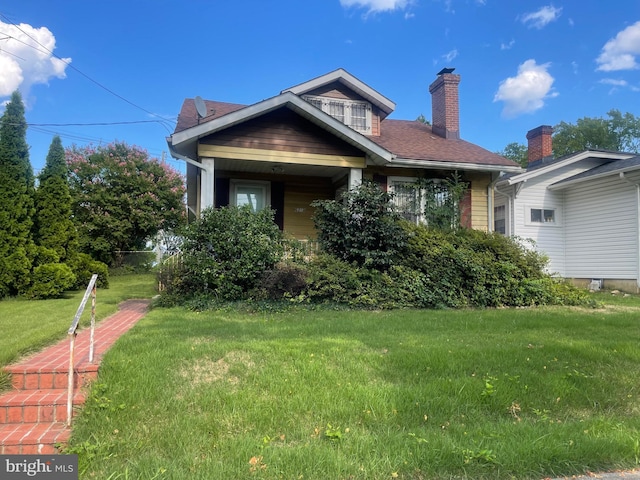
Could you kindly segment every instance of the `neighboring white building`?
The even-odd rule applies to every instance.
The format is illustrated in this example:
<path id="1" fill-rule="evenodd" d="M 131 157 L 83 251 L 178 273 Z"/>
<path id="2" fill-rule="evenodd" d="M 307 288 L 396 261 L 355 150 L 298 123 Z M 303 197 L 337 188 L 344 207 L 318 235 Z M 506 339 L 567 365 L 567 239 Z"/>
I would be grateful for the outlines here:
<path id="1" fill-rule="evenodd" d="M 552 158 L 551 127 L 542 126 L 528 132 L 529 150 L 529 166 L 524 173 L 503 176 L 495 185 L 494 217 L 494 229 L 507 235 L 533 240 L 536 249 L 549 257 L 549 272 L 585 285 L 595 280 L 603 288 L 618 288 L 625 291 L 640 292 L 640 157 L 634 154 L 597 150 L 588 150 L 556 159 Z"/>

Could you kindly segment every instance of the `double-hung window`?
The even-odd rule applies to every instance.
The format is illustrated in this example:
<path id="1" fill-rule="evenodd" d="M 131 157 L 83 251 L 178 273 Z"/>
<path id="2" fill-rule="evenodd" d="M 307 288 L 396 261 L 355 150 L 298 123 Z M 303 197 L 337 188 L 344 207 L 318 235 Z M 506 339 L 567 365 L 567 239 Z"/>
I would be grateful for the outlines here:
<path id="1" fill-rule="evenodd" d="M 307 95 L 302 98 L 342 123 L 361 133 L 367 134 L 371 133 L 372 114 L 371 105 L 367 102 Z"/>

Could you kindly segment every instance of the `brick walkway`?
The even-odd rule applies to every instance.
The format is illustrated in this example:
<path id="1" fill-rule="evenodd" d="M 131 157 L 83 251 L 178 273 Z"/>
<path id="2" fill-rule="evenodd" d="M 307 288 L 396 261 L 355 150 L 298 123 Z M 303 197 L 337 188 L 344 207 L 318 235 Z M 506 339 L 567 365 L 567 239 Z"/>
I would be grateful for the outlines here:
<path id="1" fill-rule="evenodd" d="M 69 338 L 65 339 L 56 344 L 15 364 L 10 365 L 4 368 L 11 376 L 13 390 L 0 396 L 0 454 L 47 454 L 56 453 L 55 445 L 66 442 L 70 435 L 70 430 L 66 425 L 66 414 L 69 359 Z M 129 300 L 121 303 L 117 313 L 99 322 L 96 326 L 94 336 L 94 363 L 89 365 L 89 340 L 90 332 L 88 328 L 79 332 L 76 339 L 74 368 L 76 389 L 73 402 L 76 408 L 82 405 L 85 399 L 84 392 L 79 388 L 96 378 L 101 360 L 106 351 L 146 313 L 150 300 Z"/>

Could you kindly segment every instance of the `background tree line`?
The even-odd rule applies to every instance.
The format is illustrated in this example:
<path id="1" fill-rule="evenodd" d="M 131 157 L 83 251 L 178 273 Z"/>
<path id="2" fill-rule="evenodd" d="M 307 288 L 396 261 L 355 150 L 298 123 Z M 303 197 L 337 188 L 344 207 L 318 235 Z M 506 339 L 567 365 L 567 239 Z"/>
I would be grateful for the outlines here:
<path id="1" fill-rule="evenodd" d="M 54 136 L 48 152 L 45 166 L 37 177 L 33 173 L 26 141 L 27 124 L 21 95 L 15 91 L 0 120 L 0 297 L 23 295 L 35 298 L 58 296 L 65 290 L 84 287 L 92 274 L 99 273 L 99 285 L 108 286 L 108 270 L 118 250 L 141 250 L 160 229 L 171 230 L 182 224 L 185 218 L 183 204 L 184 188 L 182 176 L 167 165 L 149 157 L 146 151 L 120 143 L 97 147 L 71 147 L 65 151 L 58 136 Z"/>
<path id="2" fill-rule="evenodd" d="M 588 149 L 595 149 L 636 153 L 640 153 L 640 118 L 628 112 L 623 114 L 618 110 L 612 109 L 607 114 L 607 118 L 601 118 L 583 117 L 574 124 L 562 121 L 554 127 L 553 140 L 553 157 L 557 158 Z M 527 146 L 518 142 L 508 143 L 505 148 L 497 153 L 526 167 L 528 162 L 527 157 Z"/>

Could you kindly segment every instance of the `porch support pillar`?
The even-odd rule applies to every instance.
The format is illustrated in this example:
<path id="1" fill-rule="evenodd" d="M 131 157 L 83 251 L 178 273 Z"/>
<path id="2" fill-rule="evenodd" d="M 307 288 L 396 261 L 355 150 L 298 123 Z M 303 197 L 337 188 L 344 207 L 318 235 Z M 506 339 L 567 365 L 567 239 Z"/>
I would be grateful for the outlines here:
<path id="1" fill-rule="evenodd" d="M 349 172 L 348 185 L 348 190 L 352 190 L 358 187 L 362 183 L 363 175 L 363 170 L 356 168 L 351 168 Z"/>
<path id="2" fill-rule="evenodd" d="M 200 193 L 201 196 L 200 201 L 200 208 L 201 210 L 206 208 L 215 206 L 215 183 L 214 162 L 214 158 L 206 157 L 201 158 L 202 167 Z"/>

